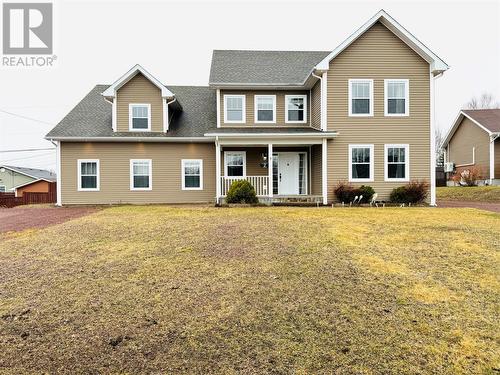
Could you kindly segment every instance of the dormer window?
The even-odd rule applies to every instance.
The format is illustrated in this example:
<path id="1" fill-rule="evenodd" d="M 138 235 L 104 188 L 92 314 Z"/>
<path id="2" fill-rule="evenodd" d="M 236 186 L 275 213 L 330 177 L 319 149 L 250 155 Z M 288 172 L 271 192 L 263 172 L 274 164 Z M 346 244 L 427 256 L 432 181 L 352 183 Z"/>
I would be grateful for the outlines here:
<path id="1" fill-rule="evenodd" d="M 151 104 L 132 104 L 132 102 L 129 106 L 129 131 L 151 131 Z"/>

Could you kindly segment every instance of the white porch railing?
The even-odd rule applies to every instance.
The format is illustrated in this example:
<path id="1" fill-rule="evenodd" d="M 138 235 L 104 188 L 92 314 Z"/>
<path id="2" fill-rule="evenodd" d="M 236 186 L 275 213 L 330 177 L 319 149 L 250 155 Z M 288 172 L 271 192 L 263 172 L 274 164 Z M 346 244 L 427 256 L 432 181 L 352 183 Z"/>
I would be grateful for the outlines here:
<path id="1" fill-rule="evenodd" d="M 269 180 L 268 176 L 257 176 L 235 177 L 229 177 L 221 176 L 221 192 L 222 196 L 226 196 L 229 189 L 232 183 L 237 180 L 246 179 L 254 187 L 257 196 L 268 196 L 269 192 L 268 188 L 269 188 L 268 180 Z"/>

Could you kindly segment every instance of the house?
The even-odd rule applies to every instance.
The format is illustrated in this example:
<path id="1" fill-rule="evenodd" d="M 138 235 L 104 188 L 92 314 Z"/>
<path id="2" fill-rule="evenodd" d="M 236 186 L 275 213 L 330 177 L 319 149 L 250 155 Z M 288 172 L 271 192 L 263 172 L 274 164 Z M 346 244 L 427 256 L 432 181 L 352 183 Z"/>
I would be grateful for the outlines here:
<path id="1" fill-rule="evenodd" d="M 435 205 L 433 117 L 434 80 L 448 70 L 448 65 L 382 9 L 332 51 L 260 51 L 214 50 L 208 87 L 173 86 L 164 84 L 138 64 L 110 85 L 96 85 L 82 100 L 45 138 L 57 143 L 58 167 L 58 204 L 165 203 L 222 202 L 233 180 L 246 179 L 252 183 L 261 201 L 273 201 L 287 198 L 316 200 L 326 205 L 334 199 L 333 189 L 341 181 L 349 181 L 356 185 L 371 185 L 382 199 L 387 199 L 392 189 L 414 179 L 430 181 L 430 203 Z"/>
<path id="2" fill-rule="evenodd" d="M 444 161 L 447 163 L 452 163 L 456 174 L 466 169 L 475 168 L 480 172 L 481 184 L 489 184 L 500 185 L 500 109 L 480 109 L 476 110 L 461 110 L 455 120 L 442 145 L 444 152 Z"/>
<path id="3" fill-rule="evenodd" d="M 46 192 L 48 188 L 48 184 L 56 182 L 56 175 L 49 171 L 40 169 L 20 167 L 5 165 L 0 165 L 0 192 L 15 192 L 16 188 L 27 186 L 30 186 L 29 191 L 36 192 Z M 39 183 L 32 184 L 36 182 Z"/>

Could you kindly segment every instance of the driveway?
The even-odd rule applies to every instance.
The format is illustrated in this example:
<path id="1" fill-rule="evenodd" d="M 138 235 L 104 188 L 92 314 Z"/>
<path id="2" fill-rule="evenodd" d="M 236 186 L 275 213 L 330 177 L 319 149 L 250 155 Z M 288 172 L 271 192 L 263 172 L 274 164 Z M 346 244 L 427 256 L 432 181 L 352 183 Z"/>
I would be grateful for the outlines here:
<path id="1" fill-rule="evenodd" d="M 41 228 L 60 223 L 96 212 L 99 209 L 90 207 L 81 207 L 59 208 L 47 206 L 33 207 L 25 207 L 20 206 L 13 208 L 0 208 L 0 233 L 11 231 L 20 231 L 32 228 Z"/>
<path id="2" fill-rule="evenodd" d="M 500 213 L 500 203 L 485 202 L 465 201 L 438 201 L 437 206 L 441 208 L 475 208 L 495 212 Z"/>

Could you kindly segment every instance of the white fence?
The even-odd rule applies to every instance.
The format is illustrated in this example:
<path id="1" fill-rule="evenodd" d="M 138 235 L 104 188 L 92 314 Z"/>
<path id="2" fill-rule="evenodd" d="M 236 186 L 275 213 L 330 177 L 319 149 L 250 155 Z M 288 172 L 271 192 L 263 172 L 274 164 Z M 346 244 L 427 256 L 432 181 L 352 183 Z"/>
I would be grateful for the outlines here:
<path id="1" fill-rule="evenodd" d="M 234 181 L 244 179 L 248 181 L 255 189 L 257 196 L 269 196 L 269 191 L 268 176 L 257 176 L 235 177 L 224 177 L 224 175 L 221 179 L 221 195 L 226 196 L 229 189 L 231 185 Z"/>

